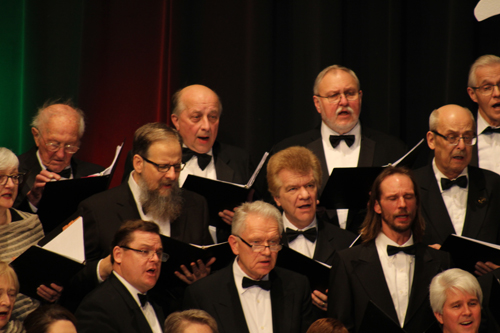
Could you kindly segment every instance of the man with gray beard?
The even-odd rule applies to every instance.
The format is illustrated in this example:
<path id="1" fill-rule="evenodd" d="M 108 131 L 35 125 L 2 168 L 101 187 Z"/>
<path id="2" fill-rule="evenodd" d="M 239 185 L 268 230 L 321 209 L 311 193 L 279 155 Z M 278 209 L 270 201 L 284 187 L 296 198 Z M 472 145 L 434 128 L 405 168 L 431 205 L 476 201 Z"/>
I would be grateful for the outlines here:
<path id="1" fill-rule="evenodd" d="M 351 69 L 338 65 L 332 65 L 322 70 L 316 78 L 313 89 L 313 99 L 317 112 L 321 115 L 322 121 L 321 125 L 312 130 L 288 138 L 275 145 L 271 151 L 274 153 L 292 146 L 303 146 L 313 151 L 320 161 L 323 173 L 320 195 L 334 168 L 380 166 L 395 162 L 406 153 L 406 147 L 404 143 L 396 138 L 361 125 L 359 121 L 363 94 L 360 88 L 359 79 Z M 337 211 L 337 217 L 334 212 L 328 212 L 333 222 L 342 228 L 358 233 L 359 223 L 353 223 L 351 215 L 347 219 L 347 209 Z"/>
<path id="2" fill-rule="evenodd" d="M 116 232 L 124 221 L 140 219 L 157 223 L 161 234 L 184 242 L 202 245 L 207 245 L 212 243 L 208 228 L 208 210 L 205 198 L 195 193 L 179 188 L 178 181 L 179 174 L 183 167 L 182 158 L 181 139 L 176 130 L 162 123 L 149 123 L 139 128 L 134 134 L 133 149 L 133 170 L 130 175 L 128 181 L 114 188 L 95 195 L 83 201 L 79 206 L 78 215 L 83 217 L 86 261 L 86 266 L 80 275 L 78 284 L 83 286 L 79 289 L 91 289 L 108 277 L 112 271 L 109 246 Z M 205 265 L 201 260 L 191 264 L 192 272 L 182 265 L 176 275 L 182 280 L 189 284 L 209 274 L 213 259 Z"/>

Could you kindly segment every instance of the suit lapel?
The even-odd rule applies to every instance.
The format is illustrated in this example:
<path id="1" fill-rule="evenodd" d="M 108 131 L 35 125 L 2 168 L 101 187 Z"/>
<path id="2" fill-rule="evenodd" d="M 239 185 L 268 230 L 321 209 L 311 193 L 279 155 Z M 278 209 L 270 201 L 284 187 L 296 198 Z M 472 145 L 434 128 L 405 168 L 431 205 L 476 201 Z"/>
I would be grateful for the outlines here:
<path id="1" fill-rule="evenodd" d="M 473 167 L 469 167 L 468 171 L 469 177 L 469 184 L 466 215 L 462 235 L 473 238 L 476 238 L 482 228 L 488 207 L 489 200 L 486 188 L 485 180 L 479 170 Z"/>
<path id="2" fill-rule="evenodd" d="M 426 252 L 427 245 L 417 244 L 417 249 L 415 257 L 415 265 L 414 274 L 408 307 L 405 318 L 405 327 L 423 304 L 429 302 L 428 297 L 428 290 L 430 282 L 435 275 L 440 272 L 440 263 L 432 258 L 432 256 Z"/>
<path id="3" fill-rule="evenodd" d="M 273 331 L 275 333 L 282 333 L 289 332 L 293 329 L 290 326 L 291 321 L 288 318 L 289 314 L 294 312 L 293 311 L 292 307 L 294 303 L 293 293 L 289 293 L 286 289 L 281 278 L 273 271 L 270 272 L 271 286 L 271 301 L 272 309 Z"/>
<path id="4" fill-rule="evenodd" d="M 120 208 L 116 210 L 120 218 L 120 220 L 124 221 L 134 219 L 141 219 L 140 214 L 132 193 L 129 186 L 128 187 L 128 181 L 119 185 L 124 188 L 119 192 L 123 195 L 115 195 L 116 201 L 116 205 L 120 206 Z"/>
<path id="5" fill-rule="evenodd" d="M 472 151 L 471 162 L 470 160 L 469 165 L 477 167 L 479 167 L 478 162 L 478 145 L 476 144 L 472 146 Z"/>
<path id="6" fill-rule="evenodd" d="M 306 145 L 306 148 L 310 149 L 318 158 L 320 160 L 322 171 L 322 185 L 320 191 L 321 192 L 326 184 L 330 175 L 329 174 L 324 151 L 321 135 L 318 135 L 320 136 L 313 141 Z"/>
<path id="7" fill-rule="evenodd" d="M 361 138 L 360 155 L 359 153 L 358 167 L 369 167 L 373 166 L 373 158 L 374 160 L 376 142 L 365 134 L 363 134 L 363 130 L 361 130 L 362 133 Z"/>
<path id="8" fill-rule="evenodd" d="M 354 274 L 363 286 L 368 295 L 368 298 L 380 307 L 395 323 L 400 323 L 387 285 L 374 240 L 372 242 L 365 246 L 361 245 L 360 253 L 357 261 L 353 263 L 353 268 Z"/>
<path id="9" fill-rule="evenodd" d="M 232 264 L 225 268 L 226 272 L 226 277 L 220 280 L 222 281 L 226 281 L 224 288 L 225 293 L 221 293 L 219 298 L 214 301 L 214 305 L 215 311 L 220 319 L 217 321 L 223 326 L 219 331 L 230 332 L 238 332 L 247 333 L 249 332 L 241 304 L 238 292 L 235 283 L 233 272 Z"/>
<path id="10" fill-rule="evenodd" d="M 112 286 L 121 296 L 123 300 L 127 305 L 131 311 L 130 310 L 130 315 L 133 316 L 133 321 L 137 323 L 137 332 L 153 332 L 147 320 L 139 306 L 135 300 L 130 293 L 114 274 L 111 274 L 109 281 Z M 159 323 L 162 325 L 162 322 Z"/>
<path id="11" fill-rule="evenodd" d="M 325 233 L 324 222 L 317 218 L 318 230 L 318 234 L 315 251 L 313 257 L 313 259 L 320 261 L 324 263 L 331 261 L 336 249 L 334 245 L 334 235 L 326 232 Z"/>
<path id="12" fill-rule="evenodd" d="M 438 236 L 438 241 L 441 245 L 449 234 L 456 233 L 445 205 L 434 173 L 432 168 L 432 164 L 430 164 L 426 167 L 425 176 L 420 183 L 422 202 L 422 211 L 427 217 L 426 221 L 433 221 L 437 223 L 428 223 L 426 227 L 431 228 L 436 232 L 432 233 Z"/>
<path id="13" fill-rule="evenodd" d="M 212 149 L 215 167 L 218 180 L 228 181 L 232 182 L 234 179 L 234 170 L 228 166 L 228 162 L 229 164 L 229 159 L 221 154 L 220 144 L 217 142 L 215 142 Z"/>

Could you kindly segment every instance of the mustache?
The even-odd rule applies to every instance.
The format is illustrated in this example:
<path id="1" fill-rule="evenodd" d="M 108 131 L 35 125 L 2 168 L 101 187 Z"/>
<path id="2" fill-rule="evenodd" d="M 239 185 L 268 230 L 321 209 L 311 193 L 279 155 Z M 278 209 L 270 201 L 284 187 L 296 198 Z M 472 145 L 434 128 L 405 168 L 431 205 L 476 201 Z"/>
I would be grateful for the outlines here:
<path id="1" fill-rule="evenodd" d="M 337 115 L 341 112 L 343 112 L 348 111 L 351 115 L 355 112 L 354 111 L 350 106 L 345 107 L 341 106 L 339 106 L 336 111 L 336 115 Z"/>

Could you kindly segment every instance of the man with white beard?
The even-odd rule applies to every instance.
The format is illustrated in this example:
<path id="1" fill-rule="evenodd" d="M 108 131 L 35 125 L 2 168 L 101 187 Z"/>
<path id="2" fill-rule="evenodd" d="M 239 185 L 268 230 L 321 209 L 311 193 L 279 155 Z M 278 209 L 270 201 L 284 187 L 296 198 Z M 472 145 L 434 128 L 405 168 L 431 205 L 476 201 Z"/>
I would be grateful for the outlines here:
<path id="1" fill-rule="evenodd" d="M 351 69 L 338 65 L 332 65 L 321 71 L 316 78 L 313 89 L 313 99 L 317 112 L 321 115 L 322 121 L 320 126 L 307 132 L 287 138 L 273 147 L 273 153 L 292 146 L 303 146 L 311 150 L 319 158 L 322 168 L 322 186 L 320 193 L 326 184 L 333 168 L 382 166 L 394 162 L 403 156 L 406 152 L 405 144 L 396 138 L 361 125 L 359 121 L 362 101 L 362 94 L 359 81 L 355 73 Z M 351 225 L 351 218 L 347 219 L 347 210 L 338 211 L 338 217 L 333 215 L 333 222 L 343 228 L 358 233 L 357 228 L 360 224 Z"/>
<path id="2" fill-rule="evenodd" d="M 116 187 L 93 196 L 83 201 L 79 206 L 78 215 L 83 217 L 86 265 L 79 277 L 80 289 L 91 289 L 108 277 L 112 271 L 109 246 L 116 232 L 124 221 L 137 219 L 155 222 L 159 227 L 161 234 L 184 242 L 202 245 L 207 245 L 212 243 L 208 228 L 208 210 L 205 198 L 195 193 L 179 188 L 178 183 L 179 174 L 183 167 L 182 158 L 181 139 L 177 131 L 162 123 L 149 123 L 139 128 L 134 134 L 133 149 L 133 170 L 130 175 L 128 181 Z M 205 265 L 201 260 L 191 264 L 191 271 L 182 266 L 176 274 L 182 280 L 189 284 L 209 274 L 213 259 Z"/>

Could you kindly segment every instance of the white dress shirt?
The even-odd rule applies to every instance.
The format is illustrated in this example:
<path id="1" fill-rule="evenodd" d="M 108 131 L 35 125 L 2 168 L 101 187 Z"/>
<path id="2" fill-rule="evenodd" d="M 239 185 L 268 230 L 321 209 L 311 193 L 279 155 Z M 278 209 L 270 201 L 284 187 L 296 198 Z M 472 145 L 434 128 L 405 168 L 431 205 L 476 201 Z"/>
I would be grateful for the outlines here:
<path id="1" fill-rule="evenodd" d="M 162 329 L 153 307 L 149 301 L 142 308 L 138 295 L 139 291 L 115 271 L 113 273 L 120 281 L 126 288 L 137 303 L 139 307 L 143 313 L 151 328 L 154 333 L 163 333 Z"/>
<path id="2" fill-rule="evenodd" d="M 352 146 L 350 148 L 343 139 L 336 148 L 333 148 L 330 142 L 330 135 L 340 135 L 330 128 L 322 121 L 321 128 L 321 133 L 324 152 L 329 174 L 330 176 L 333 169 L 337 167 L 357 167 L 359 159 L 361 139 L 361 126 L 359 122 L 348 132 L 343 135 L 355 135 L 355 140 Z M 339 224 L 342 229 L 346 229 L 346 224 L 348 213 L 348 209 L 337 209 L 337 213 Z"/>
<path id="3" fill-rule="evenodd" d="M 390 257 L 387 252 L 387 245 L 391 245 L 399 247 L 403 247 L 413 245 L 413 236 L 404 244 L 400 246 L 395 242 L 390 239 L 381 231 L 375 240 L 376 247 L 390 294 L 398 316 L 399 323 L 403 328 L 410 295 L 414 273 L 415 261 L 414 255 L 409 255 L 403 252 L 400 252 Z"/>
<path id="4" fill-rule="evenodd" d="M 477 129 L 478 137 L 477 141 L 478 155 L 478 164 L 480 168 L 486 169 L 500 174 L 500 133 L 490 133 L 486 134 L 482 133 L 489 125 L 478 111 L 477 124 Z"/>
<path id="5" fill-rule="evenodd" d="M 310 241 L 302 235 L 300 235 L 293 241 L 288 243 L 288 247 L 310 258 L 313 258 L 317 241 L 317 239 L 313 242 Z M 283 217 L 284 231 L 287 228 L 298 231 L 303 231 L 314 227 L 317 231 L 317 224 L 316 217 L 314 217 L 313 221 L 306 227 L 302 229 L 299 229 L 290 222 L 287 218 L 285 213 L 283 211 Z"/>
<path id="6" fill-rule="evenodd" d="M 211 160 L 205 169 L 202 171 L 198 164 L 198 157 L 194 156 L 187 162 L 185 167 L 181 172 L 179 178 L 179 186 L 182 187 L 188 175 L 190 174 L 210 179 L 217 180 L 217 176 L 215 166 L 212 149 L 206 153 L 211 156 L 212 156 Z M 182 146 L 185 147 L 187 146 Z"/>
<path id="7" fill-rule="evenodd" d="M 442 196 L 449 215 L 454 227 L 456 235 L 462 235 L 467 207 L 467 201 L 469 182 L 467 182 L 467 188 L 462 188 L 458 186 L 454 186 L 444 191 L 441 186 L 441 178 L 447 178 L 437 167 L 434 159 L 432 164 L 438 185 L 440 191 Z M 466 167 L 459 176 L 465 175 L 468 179 L 468 168 Z"/>
<path id="8" fill-rule="evenodd" d="M 272 313 L 271 296 L 271 292 L 263 289 L 257 286 L 253 286 L 245 289 L 242 286 L 243 277 L 250 278 L 242 270 L 238 263 L 238 256 L 233 263 L 233 273 L 236 286 L 248 328 L 250 333 L 265 332 L 273 333 Z M 262 280 L 268 280 L 270 276 L 266 275 Z"/>

